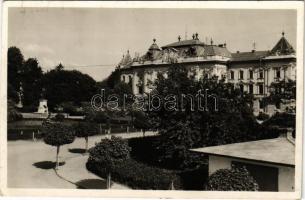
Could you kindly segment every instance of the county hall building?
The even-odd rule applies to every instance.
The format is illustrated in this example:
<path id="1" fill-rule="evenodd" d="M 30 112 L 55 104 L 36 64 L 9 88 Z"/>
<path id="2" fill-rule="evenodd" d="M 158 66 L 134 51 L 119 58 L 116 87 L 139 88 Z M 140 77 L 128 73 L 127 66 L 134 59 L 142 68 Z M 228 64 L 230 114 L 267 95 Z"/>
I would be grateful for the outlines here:
<path id="1" fill-rule="evenodd" d="M 224 77 L 228 83 L 233 83 L 236 88 L 254 95 L 255 99 L 253 105 L 254 113 L 265 112 L 273 115 L 274 109 L 263 108 L 260 102 L 262 98 L 269 95 L 269 88 L 271 83 L 289 79 L 296 80 L 296 57 L 294 48 L 287 41 L 283 31 L 282 36 L 272 49 L 260 51 L 253 50 L 249 52 L 230 52 L 227 48 L 226 43 L 215 45 L 211 39 L 209 44 L 200 41 L 197 33 L 193 35 L 191 40 L 181 40 L 180 35 L 176 42 L 159 47 L 154 38 L 152 44 L 144 55 L 140 56 L 139 54 L 132 58 L 128 52 L 122 59 L 118 66 L 121 72 L 121 81 L 130 84 L 134 95 L 139 95 L 151 92 L 153 88 L 153 83 L 157 78 L 157 74 L 162 73 L 166 78 L 168 68 L 175 63 L 183 65 L 189 69 L 189 74 L 194 76 L 198 80 L 205 76 L 211 77 L 216 75 L 219 79 Z"/>

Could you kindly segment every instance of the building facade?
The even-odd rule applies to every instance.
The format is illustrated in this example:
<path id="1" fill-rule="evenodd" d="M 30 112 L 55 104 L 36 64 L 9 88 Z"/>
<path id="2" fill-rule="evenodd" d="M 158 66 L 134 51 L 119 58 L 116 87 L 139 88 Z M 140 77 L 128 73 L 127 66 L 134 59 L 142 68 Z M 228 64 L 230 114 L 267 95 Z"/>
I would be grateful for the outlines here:
<path id="1" fill-rule="evenodd" d="M 271 50 L 261 51 L 253 50 L 249 52 L 238 52 L 233 53 L 228 50 L 226 43 L 215 45 L 212 39 L 209 45 L 200 41 L 197 33 L 193 35 L 191 40 L 182 40 L 179 35 L 178 41 L 161 47 L 158 46 L 155 39 L 146 53 L 142 57 L 137 53 L 133 59 L 128 52 L 123 57 L 118 66 L 121 72 L 121 81 L 130 84 L 134 95 L 139 95 L 151 92 L 153 89 L 153 83 L 157 78 L 158 73 L 163 74 L 166 78 L 168 67 L 176 63 L 189 69 L 189 74 L 194 76 L 198 81 L 205 76 L 216 76 L 220 79 L 224 77 L 227 82 L 234 84 L 234 87 L 254 95 L 255 99 L 254 106 L 254 110 L 257 114 L 263 109 L 259 102 L 263 97 L 268 96 L 270 92 L 269 88 L 271 83 L 286 80 L 296 80 L 296 60 L 295 51 L 286 39 L 283 31 L 282 36 Z"/>

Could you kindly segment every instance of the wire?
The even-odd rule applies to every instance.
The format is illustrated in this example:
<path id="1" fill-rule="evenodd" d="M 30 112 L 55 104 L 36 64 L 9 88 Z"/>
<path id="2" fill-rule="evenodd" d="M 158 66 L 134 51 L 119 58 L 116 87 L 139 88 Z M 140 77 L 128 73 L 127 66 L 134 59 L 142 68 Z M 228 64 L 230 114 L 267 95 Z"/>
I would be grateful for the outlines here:
<path id="1" fill-rule="evenodd" d="M 79 65 L 73 65 L 75 66 L 71 65 L 70 66 L 68 65 L 63 65 L 64 68 L 75 68 L 90 67 L 115 67 L 118 65 L 116 64 L 98 64 L 94 65 L 81 65 L 77 66 Z"/>

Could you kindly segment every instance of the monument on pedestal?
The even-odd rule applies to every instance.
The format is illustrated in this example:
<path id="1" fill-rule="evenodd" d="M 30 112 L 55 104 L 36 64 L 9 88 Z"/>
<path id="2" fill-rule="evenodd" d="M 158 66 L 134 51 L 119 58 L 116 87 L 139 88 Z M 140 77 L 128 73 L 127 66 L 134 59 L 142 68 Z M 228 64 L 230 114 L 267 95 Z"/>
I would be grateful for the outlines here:
<path id="1" fill-rule="evenodd" d="M 45 89 L 43 88 L 42 90 L 41 99 L 39 100 L 39 104 L 37 113 L 46 114 L 48 114 L 48 112 L 47 99 L 45 99 Z"/>
<path id="2" fill-rule="evenodd" d="M 48 114 L 48 110 L 47 101 L 46 99 L 40 99 L 39 102 L 39 104 L 37 113 L 45 114 L 44 113 Z"/>

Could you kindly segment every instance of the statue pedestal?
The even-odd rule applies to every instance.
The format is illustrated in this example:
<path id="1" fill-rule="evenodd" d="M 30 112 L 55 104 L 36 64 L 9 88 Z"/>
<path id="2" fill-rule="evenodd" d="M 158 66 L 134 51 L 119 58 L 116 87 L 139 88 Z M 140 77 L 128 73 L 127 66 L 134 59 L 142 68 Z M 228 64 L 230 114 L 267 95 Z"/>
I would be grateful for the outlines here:
<path id="1" fill-rule="evenodd" d="M 39 105 L 37 113 L 42 113 L 40 114 L 48 113 L 48 111 L 47 100 L 45 99 L 40 99 Z"/>

